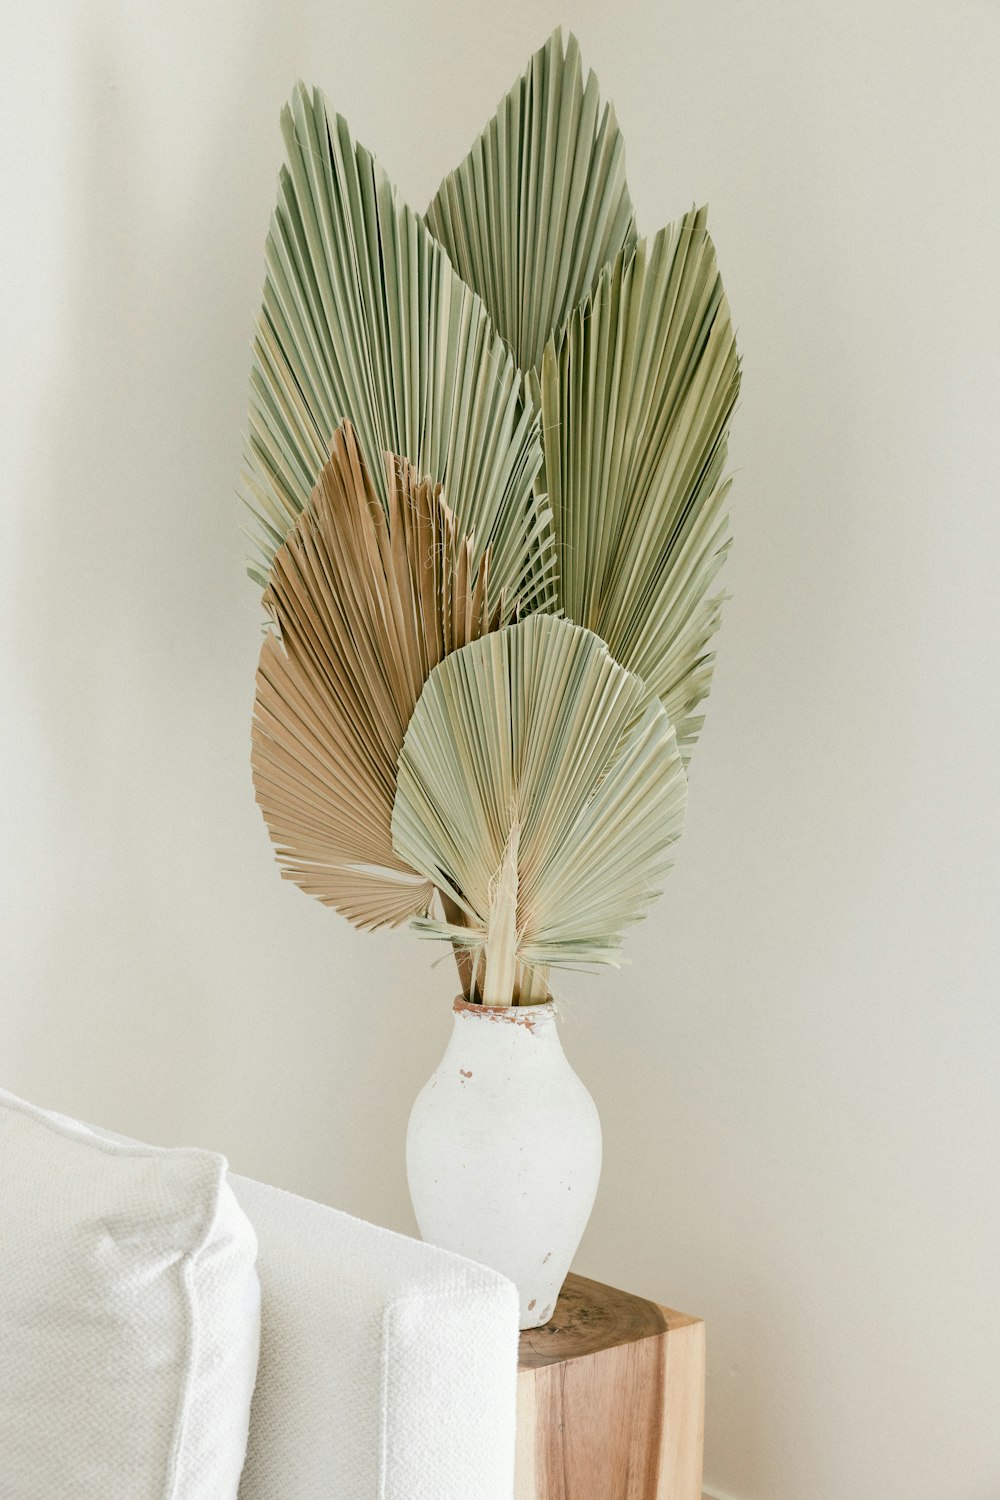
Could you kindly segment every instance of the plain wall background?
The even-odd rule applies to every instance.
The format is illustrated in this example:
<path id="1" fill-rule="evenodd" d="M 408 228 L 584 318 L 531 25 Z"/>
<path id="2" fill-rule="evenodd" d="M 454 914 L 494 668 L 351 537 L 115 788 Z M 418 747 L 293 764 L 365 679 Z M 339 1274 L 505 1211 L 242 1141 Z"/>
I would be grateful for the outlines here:
<path id="1" fill-rule="evenodd" d="M 3 7 L 3 433 L 0 1079 L 15 1092 L 136 1136 L 220 1147 L 238 1169 L 410 1231 L 401 1147 L 408 1108 L 447 1040 L 453 980 L 408 934 L 365 937 L 279 879 L 248 778 L 248 732 L 261 611 L 243 567 L 235 494 L 253 318 L 280 151 L 278 111 L 297 75 L 319 83 L 420 208 L 554 24 L 570 23 L 619 112 L 642 230 L 706 199 L 746 363 L 732 451 L 736 538 L 715 688 L 693 769 L 688 830 L 668 894 L 632 940 L 627 970 L 566 983 L 565 1047 L 600 1104 L 606 1133 L 606 1173 L 579 1269 L 707 1316 L 710 1339 L 706 1481 L 740 1500 L 989 1500 L 1000 1495 L 998 863 L 998 207 L 1000 8 L 993 0 L 759 0 L 493 5 L 478 0 L 89 4 Z"/>

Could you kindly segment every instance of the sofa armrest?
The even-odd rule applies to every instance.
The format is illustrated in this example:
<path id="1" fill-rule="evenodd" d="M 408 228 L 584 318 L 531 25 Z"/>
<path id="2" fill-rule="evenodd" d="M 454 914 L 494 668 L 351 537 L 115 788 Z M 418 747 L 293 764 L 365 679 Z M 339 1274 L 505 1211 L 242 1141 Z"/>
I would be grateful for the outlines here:
<path id="1" fill-rule="evenodd" d="M 258 1234 L 262 1309 L 261 1357 L 239 1500 L 512 1500 L 514 1460 L 518 1303 L 514 1285 L 497 1273 L 449 1253 L 249 1179 L 230 1176 L 231 1186 Z"/>

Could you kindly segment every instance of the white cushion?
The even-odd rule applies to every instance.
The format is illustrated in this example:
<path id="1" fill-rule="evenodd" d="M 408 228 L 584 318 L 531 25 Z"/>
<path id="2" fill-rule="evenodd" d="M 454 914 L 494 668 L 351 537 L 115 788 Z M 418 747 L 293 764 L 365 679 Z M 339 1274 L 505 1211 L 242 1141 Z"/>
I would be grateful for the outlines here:
<path id="1" fill-rule="evenodd" d="M 0 1092 L 0 1497 L 4 1500 L 229 1500 L 238 1493 L 259 1344 L 259 1288 L 255 1271 L 256 1237 L 227 1184 L 225 1159 L 208 1152 L 128 1144 Z"/>
<path id="2" fill-rule="evenodd" d="M 494 1270 L 291 1194 L 234 1176 L 230 1182 L 258 1234 L 262 1305 L 261 1358 L 240 1500 L 510 1500 L 513 1493 L 519 1298 L 513 1284 Z"/>

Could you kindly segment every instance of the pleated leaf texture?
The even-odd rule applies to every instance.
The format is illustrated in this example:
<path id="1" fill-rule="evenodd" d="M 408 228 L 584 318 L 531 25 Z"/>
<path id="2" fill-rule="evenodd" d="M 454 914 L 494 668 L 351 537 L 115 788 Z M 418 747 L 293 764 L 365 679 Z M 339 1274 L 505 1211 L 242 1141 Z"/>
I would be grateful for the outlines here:
<path id="1" fill-rule="evenodd" d="M 687 756 L 704 721 L 694 710 L 709 691 L 714 658 L 708 644 L 718 627 L 724 595 L 713 590 L 728 547 L 726 501 L 731 482 L 724 476 L 729 424 L 739 388 L 739 366 L 730 312 L 702 208 L 621 253 L 543 356 L 540 385 L 545 451 L 544 473 L 556 529 L 561 604 L 567 616 L 599 634 L 619 662 L 640 675 L 663 702 Z"/>
<path id="2" fill-rule="evenodd" d="M 672 847 L 681 832 L 687 782 L 673 729 L 662 706 L 638 677 L 615 662 L 596 635 L 557 617 L 537 615 L 472 643 L 444 660 L 430 675 L 407 730 L 400 759 L 391 831 L 399 858 L 444 892 L 462 911 L 465 926 L 419 916 L 413 924 L 422 935 L 444 937 L 486 959 L 482 998 L 489 1004 L 510 1004 L 514 999 L 518 965 L 536 968 L 619 962 L 623 929 L 640 919 L 672 863 Z"/>
<path id="3" fill-rule="evenodd" d="M 577 41 L 571 34 L 565 46 L 558 30 L 534 56 L 463 163 L 445 179 L 426 213 L 426 222 L 465 281 L 481 295 L 499 331 L 511 347 L 522 371 L 539 366 L 546 342 L 591 291 L 603 267 L 636 241 L 635 223 L 624 171 L 624 144 L 612 107 L 602 104 L 595 74 L 584 75 Z"/>
<path id="4" fill-rule="evenodd" d="M 490 551 L 480 555 L 443 501 L 440 485 L 418 480 L 412 465 L 387 453 L 384 466 L 388 513 L 369 473 L 357 434 L 348 422 L 334 433 L 331 453 L 309 502 L 276 554 L 264 602 L 281 634 L 265 637 L 257 673 L 252 759 L 256 795 L 286 877 L 364 929 L 397 924 L 430 908 L 433 882 L 393 850 L 391 823 L 398 759 L 406 728 L 428 675 L 441 660 L 508 618 L 514 602 L 492 586 Z"/>
<path id="5" fill-rule="evenodd" d="M 541 462 L 538 420 L 511 354 L 493 327 L 481 299 L 463 282 L 421 219 L 399 199 L 383 169 L 351 136 L 345 120 L 328 109 L 322 94 L 299 85 L 281 117 L 288 162 L 280 173 L 278 201 L 266 245 L 266 282 L 253 351 L 249 429 L 245 450 L 245 494 L 257 520 L 259 560 L 249 570 L 264 588 L 274 554 L 310 498 L 338 423 L 350 418 L 379 497 L 389 507 L 382 455 L 386 450 L 409 460 L 418 476 L 442 482 L 453 501 L 462 534 L 474 538 L 475 561 L 490 547 L 494 579 L 519 591 L 526 607 L 551 603 L 553 556 L 548 510 L 533 484 Z"/>

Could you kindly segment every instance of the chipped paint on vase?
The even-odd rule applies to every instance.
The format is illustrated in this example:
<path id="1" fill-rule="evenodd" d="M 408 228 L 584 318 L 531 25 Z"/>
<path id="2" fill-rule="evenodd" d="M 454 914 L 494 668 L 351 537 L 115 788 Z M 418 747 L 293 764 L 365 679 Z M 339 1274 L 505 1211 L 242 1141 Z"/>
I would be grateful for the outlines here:
<path id="1" fill-rule="evenodd" d="M 491 1266 L 508 1276 L 519 1288 L 521 1329 L 547 1323 L 591 1212 L 600 1175 L 602 1148 L 600 1121 L 593 1100 L 565 1057 L 559 1037 L 554 1003 L 511 1008 L 473 1005 L 456 1000 L 453 1031 L 443 1059 L 413 1105 L 407 1136 L 407 1169 L 411 1198 L 423 1239 Z"/>

